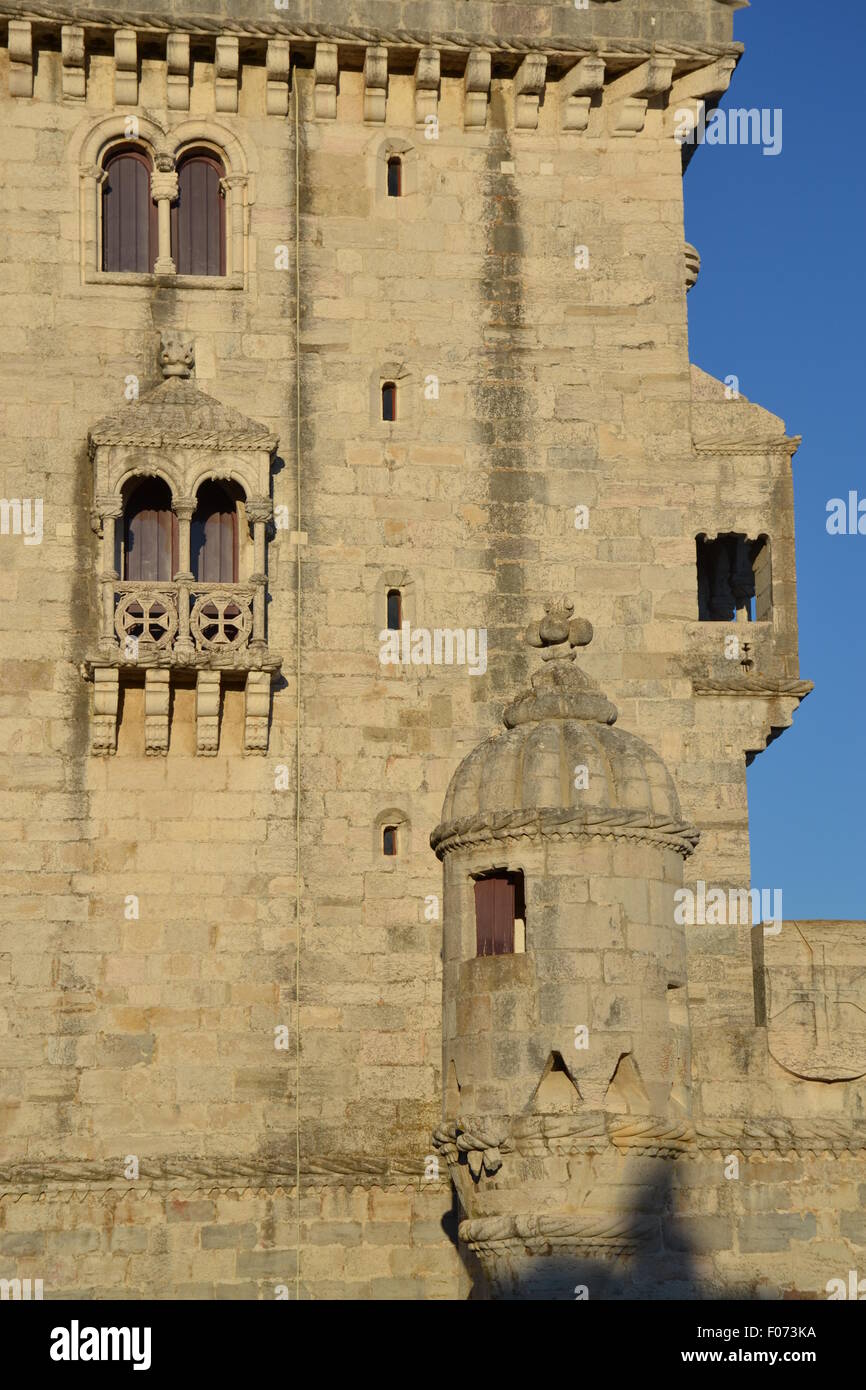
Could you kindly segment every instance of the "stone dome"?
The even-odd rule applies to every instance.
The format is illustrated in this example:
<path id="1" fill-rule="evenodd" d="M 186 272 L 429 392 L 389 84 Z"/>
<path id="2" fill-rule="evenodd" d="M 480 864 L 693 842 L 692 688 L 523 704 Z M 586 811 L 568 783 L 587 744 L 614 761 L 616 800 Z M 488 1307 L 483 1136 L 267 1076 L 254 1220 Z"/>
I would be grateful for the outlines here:
<path id="1" fill-rule="evenodd" d="M 697 840 L 696 833 L 683 824 L 678 796 L 671 776 L 659 755 L 643 739 L 614 727 L 618 711 L 597 686 L 575 663 L 576 647 L 587 645 L 593 636 L 590 623 L 570 617 L 574 607 L 565 599 L 546 604 L 546 618 L 527 629 L 527 642 L 542 649 L 543 666 L 532 675 L 532 689 L 519 696 L 504 712 L 505 731 L 489 737 L 467 755 L 454 773 L 446 793 L 441 821 L 430 840 L 439 855 L 474 840 L 483 830 L 506 834 L 509 827 L 536 827 L 539 834 L 561 833 L 567 827 L 591 826 L 643 830 L 689 853 Z"/>

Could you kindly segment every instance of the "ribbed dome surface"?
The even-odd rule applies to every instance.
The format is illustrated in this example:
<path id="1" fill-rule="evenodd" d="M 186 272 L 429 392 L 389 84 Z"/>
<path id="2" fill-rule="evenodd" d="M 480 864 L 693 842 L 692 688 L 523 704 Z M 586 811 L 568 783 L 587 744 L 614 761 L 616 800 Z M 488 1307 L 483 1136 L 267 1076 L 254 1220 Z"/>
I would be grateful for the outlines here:
<path id="1" fill-rule="evenodd" d="M 613 727 L 618 711 L 576 663 L 576 647 L 589 644 L 593 629 L 586 620 L 572 618 L 573 607 L 566 598 L 546 604 L 546 617 L 527 630 L 527 643 L 542 650 L 542 665 L 531 677 L 532 688 L 518 696 L 504 712 L 505 731 L 486 739 L 463 760 L 452 778 L 444 800 L 442 822 L 431 838 L 435 846 L 446 836 L 447 828 L 473 821 L 501 818 L 516 812 L 576 813 L 580 816 L 619 812 L 632 820 L 645 817 L 650 825 L 680 825 L 681 813 L 674 782 L 659 755 L 642 739 Z"/>
<path id="2" fill-rule="evenodd" d="M 642 739 L 604 724 L 567 718 L 518 725 L 484 741 L 463 760 L 452 778 L 444 800 L 442 822 L 448 823 L 477 815 L 538 808 L 587 810 L 591 807 L 646 812 L 675 821 L 682 819 L 675 786 L 661 758 Z M 586 775 L 576 772 L 585 767 Z"/>

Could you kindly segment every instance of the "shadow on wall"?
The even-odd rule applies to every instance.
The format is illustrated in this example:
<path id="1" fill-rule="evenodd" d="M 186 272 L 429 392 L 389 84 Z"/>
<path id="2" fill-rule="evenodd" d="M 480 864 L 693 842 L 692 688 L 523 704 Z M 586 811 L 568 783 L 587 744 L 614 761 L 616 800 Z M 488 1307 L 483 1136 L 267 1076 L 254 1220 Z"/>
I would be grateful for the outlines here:
<path id="1" fill-rule="evenodd" d="M 477 1301 L 667 1301 L 676 1300 L 703 1301 L 756 1298 L 755 1290 L 716 1282 L 702 1282 L 694 1261 L 700 1254 L 685 1231 L 686 1222 L 674 1215 L 675 1194 L 670 1162 L 661 1161 L 657 1183 L 640 1189 L 639 1203 L 626 1216 L 622 1239 L 634 1248 L 632 1253 L 602 1258 L 565 1253 L 533 1254 L 526 1249 L 512 1248 L 497 1259 L 487 1257 L 487 1271 L 478 1258 L 458 1236 L 459 1223 L 465 1219 L 455 1192 L 451 1209 L 442 1220 L 442 1229 L 455 1246 L 471 1288 L 468 1298 Z"/>

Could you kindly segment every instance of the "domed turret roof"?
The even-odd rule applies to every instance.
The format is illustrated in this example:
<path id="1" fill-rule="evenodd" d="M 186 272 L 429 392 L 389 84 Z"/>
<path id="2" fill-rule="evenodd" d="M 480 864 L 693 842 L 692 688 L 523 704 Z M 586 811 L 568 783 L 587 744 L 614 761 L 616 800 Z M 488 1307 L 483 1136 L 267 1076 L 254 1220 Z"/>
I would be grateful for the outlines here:
<path id="1" fill-rule="evenodd" d="M 528 644 L 541 649 L 543 666 L 532 675 L 532 689 L 519 696 L 504 712 L 505 731 L 486 739 L 465 758 L 453 775 L 444 800 L 442 820 L 430 839 L 439 856 L 476 840 L 530 834 L 621 834 L 660 841 L 689 854 L 698 834 L 683 824 L 675 785 L 662 759 L 644 740 L 614 727 L 618 710 L 576 664 L 577 648 L 592 641 L 592 627 L 586 620 L 572 618 L 573 605 L 564 598 L 545 604 L 545 617 L 526 631 Z"/>

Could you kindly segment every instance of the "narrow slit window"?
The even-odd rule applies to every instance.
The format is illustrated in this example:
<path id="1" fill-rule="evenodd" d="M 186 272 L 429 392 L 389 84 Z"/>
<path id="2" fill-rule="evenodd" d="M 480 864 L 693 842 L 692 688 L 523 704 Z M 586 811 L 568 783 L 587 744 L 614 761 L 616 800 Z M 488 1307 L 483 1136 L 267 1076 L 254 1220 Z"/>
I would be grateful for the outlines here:
<path id="1" fill-rule="evenodd" d="M 768 621 L 772 615 L 772 581 L 770 543 L 766 535 L 753 540 L 742 534 L 731 533 L 710 538 L 700 534 L 696 539 L 699 621 L 743 622 Z"/>
<path id="2" fill-rule="evenodd" d="M 393 631 L 400 631 L 402 627 L 402 595 L 400 589 L 390 589 L 387 594 L 387 629 Z"/>
<path id="3" fill-rule="evenodd" d="M 392 156 L 388 159 L 387 166 L 387 189 L 389 197 L 398 197 L 402 196 L 402 161 L 399 156 Z"/>
<path id="4" fill-rule="evenodd" d="M 382 385 L 382 417 L 383 421 L 392 422 L 396 420 L 397 404 L 397 390 L 395 382 L 387 382 Z"/>
<path id="5" fill-rule="evenodd" d="M 474 885 L 476 929 L 476 954 L 480 956 L 525 953 L 525 923 L 526 917 L 523 871 L 510 872 L 504 871 L 485 875 L 475 880 Z"/>
<path id="6" fill-rule="evenodd" d="M 398 852 L 397 839 L 397 826 L 386 826 L 383 828 L 382 841 L 382 849 L 383 855 L 390 857 L 396 856 Z"/>

